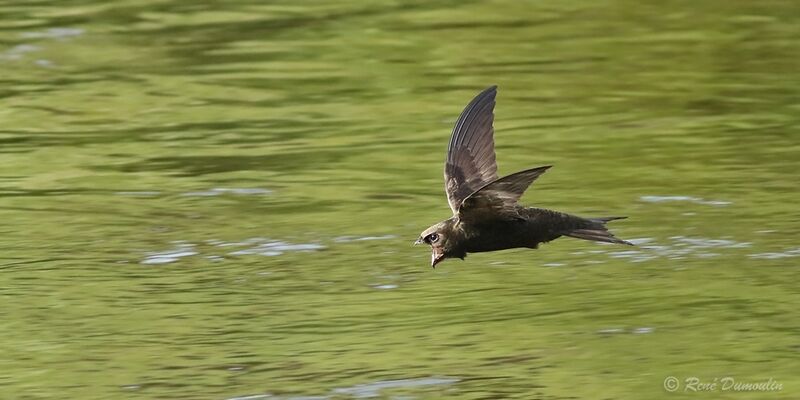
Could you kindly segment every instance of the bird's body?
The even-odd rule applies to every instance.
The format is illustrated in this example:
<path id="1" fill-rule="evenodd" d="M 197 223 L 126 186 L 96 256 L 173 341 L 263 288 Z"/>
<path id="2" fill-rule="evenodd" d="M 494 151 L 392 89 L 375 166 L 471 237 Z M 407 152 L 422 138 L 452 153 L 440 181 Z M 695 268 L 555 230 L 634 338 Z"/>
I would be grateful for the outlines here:
<path id="1" fill-rule="evenodd" d="M 518 206 L 516 210 L 519 217 L 511 219 L 498 219 L 478 224 L 460 223 L 456 217 L 444 221 L 444 228 L 451 240 L 455 239 L 456 245 L 448 252 L 447 257 L 464 258 L 467 253 L 486 252 L 516 248 L 527 248 L 536 249 L 540 243 L 544 243 L 554 240 L 577 230 L 605 230 L 603 219 L 587 219 L 568 214 L 546 209 Z"/>
<path id="2" fill-rule="evenodd" d="M 519 206 L 517 211 L 521 218 L 509 220 L 503 219 L 473 227 L 467 225 L 462 228 L 471 233 L 464 247 L 468 253 L 501 250 L 524 247 L 535 249 L 541 243 L 545 243 L 558 238 L 565 232 L 583 224 L 585 220 L 581 218 L 559 212 L 543 209 Z"/>
<path id="3" fill-rule="evenodd" d="M 463 111 L 457 122 L 450 140 L 445 168 L 445 187 L 448 200 L 454 215 L 450 218 L 426 229 L 416 242 L 431 244 L 432 252 L 431 263 L 433 267 L 446 258 L 464 258 L 469 253 L 484 252 L 517 248 L 537 248 L 540 243 L 548 242 L 563 236 L 610 243 L 631 244 L 617 238 L 607 230 L 605 224 L 609 221 L 625 217 L 584 218 L 552 210 L 522 206 L 517 202 L 529 185 L 551 166 L 547 166 L 521 171 L 501 178 L 497 178 L 492 125 L 496 91 L 494 86 L 482 91 Z"/>

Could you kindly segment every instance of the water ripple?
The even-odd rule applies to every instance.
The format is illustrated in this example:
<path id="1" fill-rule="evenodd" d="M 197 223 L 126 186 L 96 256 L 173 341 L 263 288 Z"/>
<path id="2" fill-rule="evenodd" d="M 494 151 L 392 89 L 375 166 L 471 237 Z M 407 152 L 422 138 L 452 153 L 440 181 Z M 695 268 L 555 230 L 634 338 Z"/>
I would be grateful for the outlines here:
<path id="1" fill-rule="evenodd" d="M 320 244 L 311 243 L 301 244 L 294 244 L 282 241 L 275 241 L 267 239 L 263 239 L 262 241 L 256 243 L 255 247 L 234 251 L 228 254 L 233 255 L 248 255 L 255 254 L 265 256 L 277 256 L 289 251 L 313 251 L 325 249 L 326 247 Z M 221 244 L 221 246 L 225 246 L 227 244 Z"/>
<path id="2" fill-rule="evenodd" d="M 406 379 L 379 381 L 371 383 L 352 386 L 353 387 L 334 389 L 332 393 L 349 395 L 358 398 L 365 398 L 378 397 L 383 389 L 398 388 L 408 388 L 435 385 L 443 385 L 452 384 L 460 381 L 454 378 L 434 378 L 430 377 L 428 378 Z"/>
<path id="3" fill-rule="evenodd" d="M 353 398 L 371 398 L 380 397 L 382 391 L 386 389 L 403 388 L 413 388 L 438 385 L 448 385 L 456 383 L 460 381 L 460 379 L 449 377 L 428 377 L 424 378 L 403 379 L 379 381 L 347 387 L 332 389 L 331 395 L 317 396 L 274 396 L 270 394 L 265 394 L 247 395 L 230 398 L 227 400 L 326 400 L 340 397 L 340 395 L 349 396 Z"/>
<path id="4" fill-rule="evenodd" d="M 626 259 L 632 262 L 643 262 L 659 258 L 676 259 L 683 259 L 688 257 L 701 258 L 714 258 L 722 255 L 720 252 L 726 249 L 739 249 L 752 247 L 750 242 L 741 242 L 729 239 L 717 239 L 677 236 L 669 237 L 671 243 L 659 244 L 652 238 L 641 238 L 631 239 L 631 242 L 640 247 L 634 249 L 618 251 L 592 250 L 575 252 L 576 255 L 587 254 L 599 254 L 604 253 L 613 258 Z"/>
<path id="5" fill-rule="evenodd" d="M 649 195 L 647 196 L 641 196 L 640 200 L 647 202 L 657 203 L 662 202 L 689 202 L 697 204 L 720 206 L 732 204 L 733 203 L 728 201 L 714 200 L 707 200 L 702 198 L 687 196 L 661 196 Z"/>
<path id="6" fill-rule="evenodd" d="M 199 253 L 195 249 L 195 245 L 190 243 L 176 243 L 176 247 L 172 249 L 164 251 L 149 253 L 144 260 L 141 261 L 141 264 L 152 265 L 163 264 L 175 262 L 184 257 L 196 255 Z"/>
<path id="7" fill-rule="evenodd" d="M 376 236 L 365 236 L 361 237 L 355 236 L 341 236 L 334 238 L 334 242 L 343 243 L 360 241 L 364 241 L 383 240 L 393 239 L 397 237 L 396 235 L 386 234 L 388 235 Z"/>
<path id="8" fill-rule="evenodd" d="M 183 193 L 182 196 L 195 197 L 205 197 L 218 196 L 223 194 L 246 195 L 263 195 L 272 194 L 271 190 L 259 188 L 213 188 L 209 190 L 189 192 Z"/>
<path id="9" fill-rule="evenodd" d="M 22 58 L 25 54 L 39 51 L 42 49 L 38 46 L 27 44 L 19 44 L 5 51 L 0 53 L 0 60 L 17 60 Z"/>
<path id="10" fill-rule="evenodd" d="M 23 38 L 36 39 L 44 38 L 47 39 L 63 39 L 80 36 L 84 34 L 86 30 L 79 28 L 59 27 L 55 27 L 40 31 L 22 32 L 19 36 Z"/>
<path id="11" fill-rule="evenodd" d="M 315 243 L 290 243 L 285 241 L 275 240 L 264 238 L 252 238 L 239 242 L 226 242 L 218 240 L 206 240 L 204 244 L 218 248 L 233 247 L 248 247 L 243 249 L 228 252 L 227 255 L 237 256 L 248 255 L 277 256 L 289 252 L 304 251 L 302 252 L 323 250 L 326 246 Z M 173 249 L 162 251 L 148 253 L 146 257 L 139 263 L 149 265 L 165 264 L 178 261 L 182 258 L 201 254 L 201 250 L 194 244 L 181 241 L 178 241 Z M 204 252 L 206 259 L 213 262 L 218 262 L 226 260 L 223 256 L 212 251 Z"/>
<path id="12" fill-rule="evenodd" d="M 794 249 L 790 249 L 783 252 L 771 252 L 751 254 L 749 256 L 750 258 L 761 259 L 776 259 L 796 257 L 800 257 L 800 247 Z"/>

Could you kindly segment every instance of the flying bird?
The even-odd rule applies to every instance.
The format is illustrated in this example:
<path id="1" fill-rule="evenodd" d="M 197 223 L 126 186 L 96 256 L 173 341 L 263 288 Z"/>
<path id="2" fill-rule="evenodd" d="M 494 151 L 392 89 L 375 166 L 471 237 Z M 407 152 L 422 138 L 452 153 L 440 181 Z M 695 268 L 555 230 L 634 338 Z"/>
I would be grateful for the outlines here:
<path id="1" fill-rule="evenodd" d="M 594 241 L 630 245 L 627 241 L 616 238 L 606 227 L 607 222 L 627 217 L 584 218 L 556 211 L 519 205 L 518 201 L 528 187 L 551 166 L 544 166 L 525 170 L 498 178 L 494 147 L 493 128 L 494 110 L 497 87 L 491 86 L 476 96 L 467 106 L 459 117 L 452 132 L 448 148 L 444 171 L 445 191 L 453 216 L 428 228 L 422 232 L 415 244 L 427 244 L 431 246 L 431 264 L 433 268 L 446 258 L 465 258 L 468 253 L 484 252 L 516 248 L 527 248 L 536 249 L 538 245 L 565 236 Z"/>

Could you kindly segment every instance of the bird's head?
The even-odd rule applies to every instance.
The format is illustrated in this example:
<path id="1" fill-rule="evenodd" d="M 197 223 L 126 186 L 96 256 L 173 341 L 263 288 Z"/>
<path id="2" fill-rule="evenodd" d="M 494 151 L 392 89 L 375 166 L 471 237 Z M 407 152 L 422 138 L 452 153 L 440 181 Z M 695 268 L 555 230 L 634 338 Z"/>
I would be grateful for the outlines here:
<path id="1" fill-rule="evenodd" d="M 459 236 L 455 226 L 456 222 L 452 219 L 449 219 L 436 224 L 428 228 L 422 232 L 414 244 L 420 244 L 424 243 L 431 246 L 431 266 L 434 268 L 440 262 L 447 258 L 453 257 L 464 258 L 464 253 L 458 251 L 459 241 Z"/>

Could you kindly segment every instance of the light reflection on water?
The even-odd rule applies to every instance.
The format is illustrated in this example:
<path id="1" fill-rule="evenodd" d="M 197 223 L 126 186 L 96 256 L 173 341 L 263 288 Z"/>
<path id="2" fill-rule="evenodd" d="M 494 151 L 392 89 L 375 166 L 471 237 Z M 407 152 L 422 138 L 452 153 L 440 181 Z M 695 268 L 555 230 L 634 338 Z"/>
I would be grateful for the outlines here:
<path id="1" fill-rule="evenodd" d="M 228 399 L 229 400 L 258 400 L 262 399 L 267 400 L 271 399 L 294 400 L 325 400 L 344 395 L 353 398 L 371 398 L 380 397 L 384 390 L 403 388 L 414 388 L 437 385 L 450 385 L 459 382 L 459 379 L 450 377 L 428 377 L 424 378 L 402 379 L 380 381 L 364 384 L 360 384 L 349 387 L 337 388 L 333 389 L 331 396 L 276 396 L 268 394 L 241 396 Z M 411 396 L 392 396 L 391 399 L 412 399 L 417 397 Z"/>
<path id="2" fill-rule="evenodd" d="M 267 189 L 255 188 L 215 188 L 205 191 L 198 191 L 183 193 L 182 196 L 196 197 L 200 197 L 217 196 L 225 194 L 244 195 L 264 195 L 272 193 L 272 191 Z"/>
<path id="3" fill-rule="evenodd" d="M 464 399 L 515 398 L 648 398 L 663 395 L 660 379 L 677 371 L 708 377 L 726 370 L 745 380 L 768 374 L 796 388 L 798 227 L 797 196 L 800 79 L 798 2 L 745 3 L 714 0 L 695 4 L 624 2 L 305 2 L 294 5 L 237 1 L 191 4 L 179 1 L 79 2 L 18 2 L 0 7 L 0 80 L 0 230 L 3 238 L 0 283 L 5 323 L 0 326 L 0 398 L 226 398 L 249 393 L 288 399 L 300 394 L 337 398 L 365 395 Z M 632 249 L 561 238 L 540 248 L 473 255 L 430 269 L 427 249 L 409 245 L 424 227 L 451 215 L 443 196 L 441 171 L 448 135 L 459 112 L 474 93 L 491 84 L 500 85 L 495 126 L 499 169 L 503 174 L 546 163 L 556 165 L 522 198 L 525 203 L 587 216 L 628 215 L 611 229 L 638 245 Z M 428 379 L 459 379 L 451 383 L 424 384 Z"/>
<path id="4" fill-rule="evenodd" d="M 235 256 L 255 255 L 266 256 L 278 256 L 288 252 L 305 252 L 322 250 L 327 248 L 321 244 L 311 243 L 291 243 L 263 238 L 252 238 L 237 242 L 227 242 L 216 240 L 206 240 L 207 244 L 214 247 L 246 247 L 246 248 L 230 251 L 220 254 L 212 254 L 205 256 L 215 261 L 220 261 L 224 259 L 224 255 Z M 196 244 L 181 242 L 176 242 L 176 247 L 172 249 L 164 251 L 148 253 L 145 259 L 141 261 L 141 264 L 164 264 L 178 261 L 182 258 L 200 254 Z"/>
<path id="5" fill-rule="evenodd" d="M 751 243 L 725 239 L 714 239 L 674 236 L 666 239 L 667 244 L 652 238 L 634 238 L 629 241 L 637 246 L 635 250 L 616 250 L 617 246 L 601 243 L 584 243 L 584 247 L 596 249 L 575 251 L 573 255 L 594 254 L 604 254 L 612 258 L 623 259 L 638 263 L 655 259 L 661 257 L 669 259 L 684 259 L 688 257 L 703 258 L 711 258 L 723 256 L 724 249 L 741 249 L 751 247 Z M 231 251 L 227 249 L 225 253 L 205 256 L 217 260 L 224 259 L 224 255 L 235 256 L 257 255 L 266 256 L 278 256 L 288 252 L 307 252 L 325 250 L 328 246 L 318 243 L 291 243 L 284 241 L 257 237 L 235 242 L 227 242 L 219 240 L 205 240 L 206 244 L 213 247 L 245 247 L 247 248 Z M 148 253 L 142 264 L 162 264 L 176 262 L 182 258 L 200 254 L 195 244 L 178 241 L 173 249 Z M 345 236 L 333 238 L 332 244 L 396 239 L 396 235 L 360 236 Z M 775 258 L 792 257 L 800 254 L 798 250 L 794 249 L 779 253 L 766 253 L 748 254 L 752 258 Z M 544 263 L 543 266 L 563 266 L 563 263 Z M 495 261 L 492 265 L 503 265 L 502 261 Z M 384 288 L 388 285 L 375 285 L 376 288 Z M 595 258 L 594 263 L 603 263 Z M 399 241 L 392 240 L 393 245 Z"/>
<path id="6" fill-rule="evenodd" d="M 651 196 L 641 196 L 640 199 L 646 202 L 689 202 L 699 204 L 710 205 L 723 206 L 731 204 L 731 202 L 718 200 L 708 200 L 700 198 L 688 196 Z"/>
<path id="7" fill-rule="evenodd" d="M 795 248 L 793 249 L 789 249 L 785 251 L 781 252 L 774 252 L 762 253 L 750 254 L 749 257 L 759 259 L 776 259 L 796 257 L 800 257 L 800 248 Z"/>
<path id="8" fill-rule="evenodd" d="M 148 254 L 145 259 L 141 261 L 141 264 L 151 265 L 154 264 L 163 264 L 175 262 L 184 257 L 192 256 L 199 254 L 195 249 L 195 245 L 188 243 L 177 243 L 173 249 L 157 252 L 153 252 Z"/>

